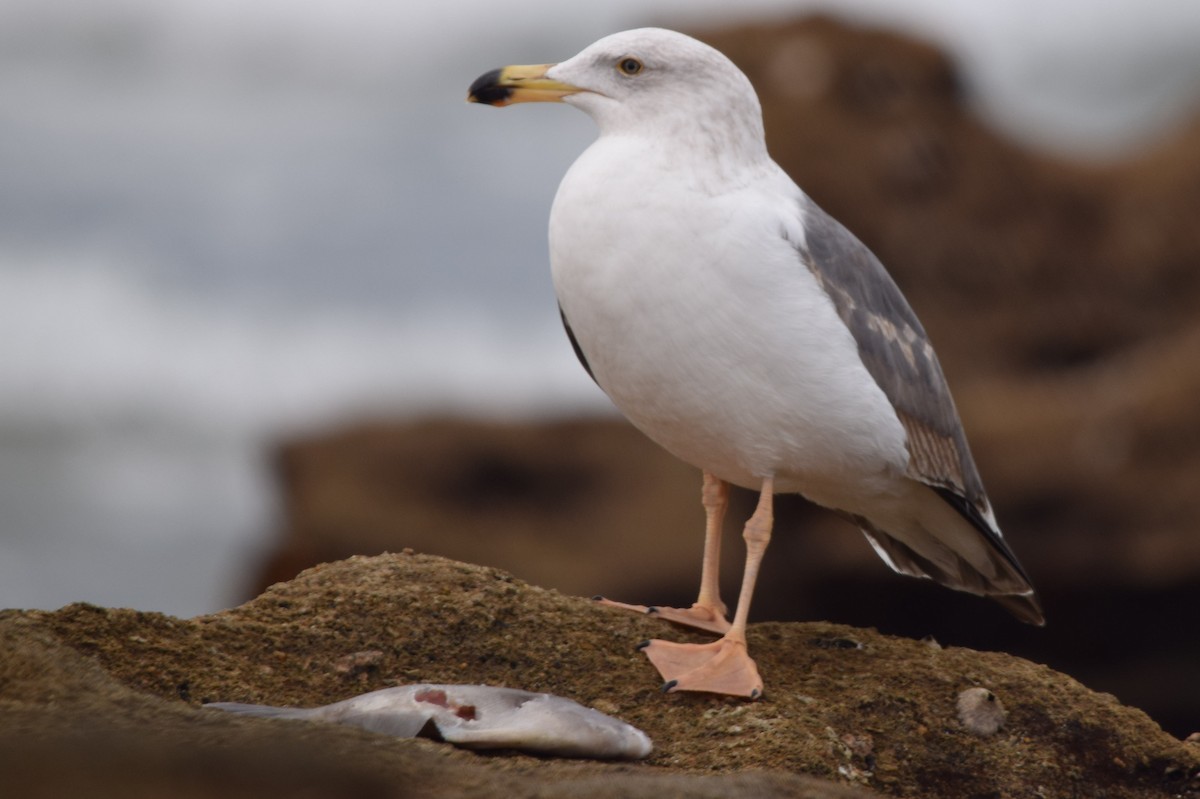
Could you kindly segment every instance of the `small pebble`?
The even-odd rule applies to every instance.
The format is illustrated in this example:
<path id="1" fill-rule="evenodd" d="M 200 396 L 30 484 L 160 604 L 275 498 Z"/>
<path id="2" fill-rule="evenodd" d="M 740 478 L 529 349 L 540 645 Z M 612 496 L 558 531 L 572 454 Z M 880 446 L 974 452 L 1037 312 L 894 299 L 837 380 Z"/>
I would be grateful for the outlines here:
<path id="1" fill-rule="evenodd" d="M 981 736 L 993 735 L 1003 726 L 1007 713 L 998 697 L 990 690 L 980 687 L 963 690 L 957 697 L 957 710 L 959 721 L 968 731 Z"/>
<path id="2" fill-rule="evenodd" d="M 353 677 L 377 669 L 384 658 L 384 652 L 377 650 L 367 650 L 346 655 L 338 659 L 335 663 L 333 669 L 337 673 Z"/>

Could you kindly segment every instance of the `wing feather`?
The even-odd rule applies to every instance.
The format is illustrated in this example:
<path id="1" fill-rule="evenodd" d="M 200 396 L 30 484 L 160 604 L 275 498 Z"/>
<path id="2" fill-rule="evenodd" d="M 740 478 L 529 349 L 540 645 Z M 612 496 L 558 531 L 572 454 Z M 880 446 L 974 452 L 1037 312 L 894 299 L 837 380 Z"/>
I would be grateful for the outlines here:
<path id="1" fill-rule="evenodd" d="M 800 252 L 806 264 L 833 301 L 839 315 L 854 336 L 864 365 L 896 409 L 908 437 L 910 476 L 930 485 L 949 489 L 983 509 L 988 508 L 986 495 L 936 354 L 919 320 L 882 264 L 857 238 L 810 200 L 804 209 L 806 241 Z"/>
<path id="2" fill-rule="evenodd" d="M 802 208 L 806 237 L 802 245 L 793 242 L 803 261 L 832 300 L 839 316 L 855 338 L 863 364 L 892 404 L 907 434 L 908 476 L 930 487 L 976 529 L 1027 585 L 1029 579 L 992 520 L 991 509 L 938 359 L 919 320 L 877 257 L 850 232 L 806 197 Z M 884 558 L 899 571 L 925 576 L 976 593 L 993 593 L 984 586 L 964 585 L 962 575 L 952 578 L 883 531 L 859 519 L 864 532 Z M 1041 618 L 1031 590 L 1005 605 L 1026 621 Z"/>
<path id="3" fill-rule="evenodd" d="M 564 310 L 559 306 L 561 320 L 566 333 L 573 350 L 577 358 L 589 376 L 595 381 L 595 377 L 587 359 L 568 321 Z"/>

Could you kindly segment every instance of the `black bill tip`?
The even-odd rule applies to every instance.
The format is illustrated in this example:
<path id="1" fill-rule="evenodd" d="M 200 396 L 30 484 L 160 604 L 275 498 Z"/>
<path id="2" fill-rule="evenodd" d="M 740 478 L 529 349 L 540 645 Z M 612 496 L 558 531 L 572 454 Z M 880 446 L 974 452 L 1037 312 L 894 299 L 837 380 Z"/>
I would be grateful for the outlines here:
<path id="1" fill-rule="evenodd" d="M 495 69 L 482 75 L 473 82 L 469 89 L 467 100 L 471 102 L 493 105 L 507 101 L 512 93 L 511 87 L 500 85 L 502 69 Z"/>

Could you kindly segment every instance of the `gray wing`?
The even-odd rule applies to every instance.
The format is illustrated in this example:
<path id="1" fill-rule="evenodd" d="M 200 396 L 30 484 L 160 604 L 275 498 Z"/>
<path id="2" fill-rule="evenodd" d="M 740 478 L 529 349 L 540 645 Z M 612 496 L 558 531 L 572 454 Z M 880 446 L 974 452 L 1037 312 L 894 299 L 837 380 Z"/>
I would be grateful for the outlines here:
<path id="1" fill-rule="evenodd" d="M 907 435 L 909 476 L 931 487 L 940 497 L 968 520 L 1027 583 L 1029 579 L 990 519 L 990 507 L 939 362 L 921 324 L 889 274 L 872 252 L 844 227 L 806 197 L 803 207 L 806 242 L 796 247 L 806 265 L 832 299 L 838 314 L 855 338 L 863 364 L 894 407 Z M 945 577 L 885 532 L 863 526 L 864 532 L 905 572 L 928 575 L 953 586 L 961 581 Z M 1035 603 L 1029 612 L 1016 614 L 1031 621 L 1041 618 Z M 1028 604 L 1034 600 L 1021 596 L 1012 601 Z"/>
<path id="2" fill-rule="evenodd" d="M 936 488 L 946 489 L 984 512 L 988 502 L 937 357 L 919 320 L 878 258 L 850 232 L 810 200 L 804 206 L 807 247 L 799 248 L 804 261 L 834 303 L 836 310 L 855 338 L 864 365 L 896 410 L 908 437 L 910 476 Z"/>

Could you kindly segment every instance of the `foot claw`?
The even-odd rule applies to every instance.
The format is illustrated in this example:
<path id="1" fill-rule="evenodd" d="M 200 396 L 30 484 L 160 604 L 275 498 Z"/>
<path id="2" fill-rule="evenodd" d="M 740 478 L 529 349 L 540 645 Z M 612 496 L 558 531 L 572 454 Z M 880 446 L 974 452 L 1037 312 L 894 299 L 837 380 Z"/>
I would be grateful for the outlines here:
<path id="1" fill-rule="evenodd" d="M 645 613 L 656 618 L 689 627 L 715 633 L 722 634 L 728 630 L 729 624 L 720 608 L 701 606 L 696 604 L 689 608 L 681 608 L 658 606 L 647 606 Z"/>
<path id="2" fill-rule="evenodd" d="M 730 626 L 724 614 L 725 610 L 723 605 L 714 606 L 695 604 L 691 607 L 683 609 L 673 607 L 636 605 L 609 600 L 602 595 L 594 595 L 591 600 L 602 605 L 640 614 L 690 627 L 720 634 L 727 632 Z"/>
<path id="3" fill-rule="evenodd" d="M 641 651 L 652 644 L 650 639 L 646 639 L 637 644 L 635 647 L 636 650 Z"/>
<path id="4" fill-rule="evenodd" d="M 665 681 L 661 687 L 661 691 L 664 693 L 670 693 L 678 684 L 678 680 L 673 679 L 671 680 Z"/>

